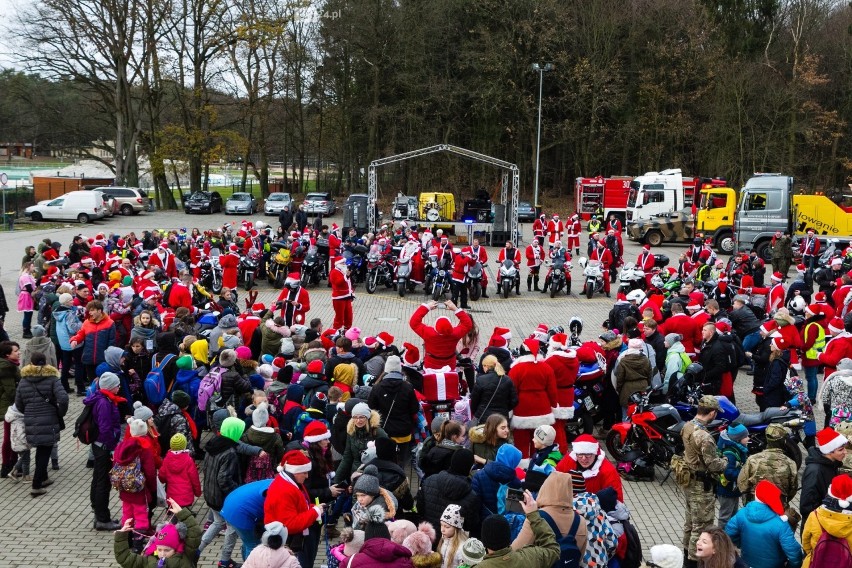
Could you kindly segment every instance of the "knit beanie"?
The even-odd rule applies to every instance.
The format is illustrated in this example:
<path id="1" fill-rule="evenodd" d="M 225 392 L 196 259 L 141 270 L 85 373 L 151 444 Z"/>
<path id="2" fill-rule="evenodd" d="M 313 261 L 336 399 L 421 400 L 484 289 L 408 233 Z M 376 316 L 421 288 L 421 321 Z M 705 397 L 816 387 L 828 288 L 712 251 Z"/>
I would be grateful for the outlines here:
<path id="1" fill-rule="evenodd" d="M 227 333 L 220 337 L 222 344 L 222 348 L 234 350 L 241 345 L 240 338 L 235 334 L 227 334 Z"/>
<path id="2" fill-rule="evenodd" d="M 41 337 L 45 336 L 45 329 L 42 325 L 36 324 L 31 327 L 31 332 L 34 338 L 35 337 Z"/>
<path id="3" fill-rule="evenodd" d="M 353 489 L 353 493 L 362 493 L 374 497 L 378 496 L 380 492 L 379 471 L 375 466 L 369 465 L 364 468 L 364 473 L 356 479 Z"/>
<path id="4" fill-rule="evenodd" d="M 136 437 L 140 437 L 144 436 L 148 434 L 148 427 L 145 421 L 133 418 L 128 418 L 128 423 L 130 426 L 130 432 L 131 436 Z"/>
<path id="5" fill-rule="evenodd" d="M 469 476 L 475 460 L 474 455 L 471 451 L 465 448 L 461 448 L 453 452 L 450 462 L 449 472 L 456 475 L 460 475 L 465 477 Z"/>
<path id="6" fill-rule="evenodd" d="M 100 390 L 115 391 L 120 387 L 120 380 L 118 376 L 114 373 L 110 372 L 104 372 L 98 380 Z"/>
<path id="7" fill-rule="evenodd" d="M 370 408 L 364 401 L 360 403 L 356 404 L 352 410 L 351 415 L 353 417 L 363 416 L 369 419 L 372 412 Z"/>
<path id="8" fill-rule="evenodd" d="M 266 402 L 259 403 L 251 413 L 252 423 L 256 429 L 266 427 L 269 420 L 268 406 Z"/>
<path id="9" fill-rule="evenodd" d="M 176 361 L 176 365 L 177 369 L 182 370 L 190 370 L 194 368 L 194 358 L 190 355 L 186 354 L 179 357 Z"/>
<path id="10" fill-rule="evenodd" d="M 384 370 L 385 373 L 395 372 L 396 373 L 401 373 L 402 368 L 401 364 L 401 360 L 398 356 L 394 355 L 389 355 L 385 363 Z"/>
<path id="11" fill-rule="evenodd" d="M 671 346 L 678 342 L 682 341 L 683 338 L 682 335 L 675 333 L 670 333 L 665 336 L 664 341 L 666 345 Z"/>
<path id="12" fill-rule="evenodd" d="M 187 440 L 184 434 L 180 433 L 175 433 L 170 440 L 170 449 L 173 451 L 181 451 L 186 450 L 187 446 Z"/>
<path id="13" fill-rule="evenodd" d="M 250 348 L 242 345 L 235 349 L 235 354 L 238 359 L 247 360 L 252 359 L 252 354 Z"/>
<path id="14" fill-rule="evenodd" d="M 676 546 L 669 544 L 653 545 L 650 549 L 651 561 L 660 568 L 682 568 L 683 564 L 683 552 Z"/>
<path id="15" fill-rule="evenodd" d="M 71 306 L 73 303 L 73 297 L 71 294 L 67 293 L 63 293 L 59 295 L 59 301 L 60 305 L 65 306 Z"/>
<path id="16" fill-rule="evenodd" d="M 727 430 L 727 435 L 729 439 L 738 443 L 742 441 L 749 434 L 747 429 L 744 425 L 740 424 L 736 424 L 728 427 Z"/>
<path id="17" fill-rule="evenodd" d="M 234 442 L 238 442 L 244 432 L 246 425 L 244 421 L 237 418 L 228 416 L 222 423 L 220 434 L 224 437 L 229 439 Z"/>
<path id="18" fill-rule="evenodd" d="M 536 428 L 533 435 L 534 439 L 540 442 L 544 447 L 548 447 L 554 444 L 556 433 L 555 429 L 549 425 L 541 425 Z"/>
<path id="19" fill-rule="evenodd" d="M 181 390 L 174 390 L 171 396 L 171 401 L 181 409 L 185 409 L 188 408 L 192 401 L 190 395 L 185 392 Z"/>
<path id="20" fill-rule="evenodd" d="M 463 529 L 464 518 L 462 517 L 461 508 L 458 504 L 448 504 L 440 518 L 440 522 L 445 523 L 460 530 Z"/>
<path id="21" fill-rule="evenodd" d="M 265 530 L 261 538 L 261 543 L 266 546 L 275 549 L 280 548 L 286 541 L 288 537 L 288 530 L 280 521 L 274 521 L 263 526 Z"/>
<path id="22" fill-rule="evenodd" d="M 469 538 L 463 543 L 461 551 L 461 556 L 464 564 L 471 566 L 475 566 L 482 562 L 487 552 L 485 546 L 479 539 L 473 538 Z"/>
<path id="23" fill-rule="evenodd" d="M 147 406 L 143 405 L 141 401 L 136 401 L 133 406 L 134 410 L 133 417 L 144 422 L 153 417 L 153 411 L 149 408 Z"/>
<path id="24" fill-rule="evenodd" d="M 497 551 L 509 547 L 511 543 L 511 531 L 509 523 L 502 515 L 492 514 L 485 519 L 482 523 L 481 536 L 482 543 L 488 550 Z"/>
<path id="25" fill-rule="evenodd" d="M 232 349 L 225 349 L 220 352 L 219 357 L 219 364 L 224 367 L 231 367 L 235 364 L 236 360 L 236 352 Z"/>

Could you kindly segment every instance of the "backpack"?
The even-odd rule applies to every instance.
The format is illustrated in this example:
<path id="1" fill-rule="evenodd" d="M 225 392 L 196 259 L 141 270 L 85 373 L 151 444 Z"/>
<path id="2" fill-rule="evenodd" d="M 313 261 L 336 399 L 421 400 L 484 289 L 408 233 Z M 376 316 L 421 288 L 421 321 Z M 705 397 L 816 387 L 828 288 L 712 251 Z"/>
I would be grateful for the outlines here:
<path id="1" fill-rule="evenodd" d="M 292 440 L 301 440 L 303 436 L 305 427 L 311 422 L 315 420 L 308 412 L 302 411 L 298 416 L 295 422 L 293 429 L 292 436 Z"/>
<path id="2" fill-rule="evenodd" d="M 621 521 L 627 541 L 626 549 L 624 553 L 624 558 L 620 561 L 621 568 L 639 568 L 643 560 L 641 540 L 635 526 L 627 520 Z"/>
<path id="3" fill-rule="evenodd" d="M 161 454 L 164 457 L 169 450 L 171 437 L 176 433 L 171 425 L 172 419 L 176 414 L 169 414 L 167 415 L 156 415 L 154 418 L 154 424 L 160 439 L 164 442 L 160 444 Z"/>
<path id="4" fill-rule="evenodd" d="M 169 302 L 171 293 L 173 288 L 174 283 L 169 283 L 163 292 L 161 301 L 164 306 L 171 307 Z"/>
<path id="5" fill-rule="evenodd" d="M 111 484 L 115 490 L 131 493 L 140 493 L 145 487 L 146 479 L 142 467 L 140 458 L 136 457 L 132 463 L 126 465 L 114 464 L 109 474 Z"/>
<path id="6" fill-rule="evenodd" d="M 692 480 L 692 472 L 688 466 L 683 456 L 676 454 L 672 456 L 670 463 L 670 470 L 677 485 L 682 488 L 688 487 Z"/>
<path id="7" fill-rule="evenodd" d="M 552 517 L 545 511 L 539 509 L 539 514 L 548 524 L 556 536 L 560 549 L 560 557 L 553 565 L 554 568 L 579 568 L 580 564 L 580 551 L 577 545 L 576 538 L 576 534 L 579 527 L 580 515 L 575 512 L 573 521 L 570 530 L 563 536 Z"/>
<path id="8" fill-rule="evenodd" d="M 287 389 L 280 389 L 271 387 L 267 389 L 267 402 L 269 406 L 269 414 L 277 418 L 280 417 L 282 409 L 286 403 L 286 395 Z"/>
<path id="9" fill-rule="evenodd" d="M 93 415 L 93 405 L 85 405 L 81 413 L 76 420 L 74 426 L 73 437 L 77 438 L 79 442 L 86 445 L 90 445 L 96 441 L 99 434 L 98 427 Z"/>
<path id="10" fill-rule="evenodd" d="M 151 369 L 147 375 L 143 383 L 143 388 L 149 403 L 154 405 L 159 406 L 170 392 L 173 386 L 166 388 L 163 370 L 169 362 L 175 358 L 175 354 L 167 354 L 159 364 L 156 364 L 156 354 L 152 356 Z"/>
<path id="11" fill-rule="evenodd" d="M 47 326 L 51 318 L 52 310 L 52 306 L 48 302 L 47 295 L 43 294 L 38 303 L 38 315 L 37 320 L 40 325 Z"/>
<path id="12" fill-rule="evenodd" d="M 178 369 L 173 389 L 183 391 L 190 395 L 193 405 L 197 404 L 199 387 L 201 382 L 197 369 Z"/>
<path id="13" fill-rule="evenodd" d="M 852 566 L 852 552 L 846 539 L 834 536 L 825 531 L 822 527 L 817 517 L 817 522 L 822 531 L 820 536 L 813 550 L 810 564 L 811 568 L 832 568 L 840 566 Z"/>
<path id="14" fill-rule="evenodd" d="M 609 328 L 615 330 L 624 331 L 624 322 L 625 318 L 630 316 L 638 319 L 638 311 L 632 304 L 627 303 L 625 304 L 618 304 L 613 307 L 611 313 L 612 314 L 609 320 Z"/>
<path id="15" fill-rule="evenodd" d="M 198 408 L 208 412 L 211 401 L 215 401 L 219 399 L 221 390 L 222 380 L 226 370 L 219 365 L 210 369 L 210 371 L 200 380 L 197 392 L 197 398 Z"/>
<path id="16" fill-rule="evenodd" d="M 275 475 L 274 469 L 270 459 L 269 454 L 264 452 L 263 456 L 260 454 L 252 456 L 249 459 L 245 477 L 245 483 L 273 478 Z"/>

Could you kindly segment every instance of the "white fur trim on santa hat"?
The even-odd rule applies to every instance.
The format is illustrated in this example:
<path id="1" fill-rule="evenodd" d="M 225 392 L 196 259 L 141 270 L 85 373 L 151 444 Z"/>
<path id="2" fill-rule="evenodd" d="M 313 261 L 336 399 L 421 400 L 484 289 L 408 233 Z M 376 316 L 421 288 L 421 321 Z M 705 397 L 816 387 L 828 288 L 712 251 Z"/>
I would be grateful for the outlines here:
<path id="1" fill-rule="evenodd" d="M 312 436 L 303 436 L 303 441 L 310 443 L 320 442 L 321 440 L 330 439 L 331 436 L 330 431 L 326 430 L 323 434 Z M 311 469 L 309 468 L 308 472 Z"/>
<path id="2" fill-rule="evenodd" d="M 553 412 L 544 415 L 530 416 L 518 416 L 516 413 L 511 420 L 511 429 L 524 429 L 533 430 L 539 426 L 544 425 L 551 425 L 555 423 L 555 418 Z"/>
<path id="3" fill-rule="evenodd" d="M 823 444 L 818 446 L 820 451 L 824 456 L 831 453 L 839 448 L 844 446 L 848 441 L 846 437 L 839 433 L 830 440 Z"/>
<path id="4" fill-rule="evenodd" d="M 599 443 L 595 442 L 580 442 L 574 441 L 572 444 L 572 450 L 571 455 L 576 459 L 576 454 L 598 454 L 601 450 Z"/>
<path id="5" fill-rule="evenodd" d="M 311 471 L 312 467 L 311 463 L 300 465 L 290 465 L 288 464 L 284 466 L 284 471 L 292 474 L 303 473 L 307 473 Z"/>

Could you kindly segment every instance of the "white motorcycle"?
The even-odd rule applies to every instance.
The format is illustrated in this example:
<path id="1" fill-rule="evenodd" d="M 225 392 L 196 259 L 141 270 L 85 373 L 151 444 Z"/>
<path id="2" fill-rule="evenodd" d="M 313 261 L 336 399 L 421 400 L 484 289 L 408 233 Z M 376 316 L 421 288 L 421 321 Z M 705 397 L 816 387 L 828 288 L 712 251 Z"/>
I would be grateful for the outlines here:
<path id="1" fill-rule="evenodd" d="M 618 292 L 625 293 L 635 289 L 640 289 L 644 290 L 646 286 L 645 272 L 634 263 L 630 262 L 624 264 L 619 274 L 619 279 L 620 283 Z"/>
<path id="2" fill-rule="evenodd" d="M 604 293 L 604 277 L 602 268 L 599 260 L 589 260 L 585 257 L 580 257 L 579 263 L 583 269 L 584 280 L 585 280 L 583 291 L 588 299 L 592 298 L 595 292 Z"/>
<path id="3" fill-rule="evenodd" d="M 519 271 L 511 259 L 507 259 L 499 266 L 500 284 L 500 289 L 498 289 L 498 293 L 502 292 L 503 298 L 508 298 L 512 289 L 519 289 L 520 279 Z"/>

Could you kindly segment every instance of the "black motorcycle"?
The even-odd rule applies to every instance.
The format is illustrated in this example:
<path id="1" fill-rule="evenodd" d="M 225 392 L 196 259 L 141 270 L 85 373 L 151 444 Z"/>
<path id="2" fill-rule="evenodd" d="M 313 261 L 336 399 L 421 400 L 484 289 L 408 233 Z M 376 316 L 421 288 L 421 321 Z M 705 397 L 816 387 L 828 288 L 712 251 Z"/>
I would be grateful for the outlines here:
<path id="1" fill-rule="evenodd" d="M 243 282 L 245 291 L 248 291 L 252 289 L 255 283 L 255 278 L 259 264 L 260 255 L 256 250 L 252 250 L 241 258 L 238 270 L 238 281 Z"/>
<path id="2" fill-rule="evenodd" d="M 482 288 L 483 268 L 481 262 L 477 262 L 469 268 L 467 276 L 466 284 L 468 287 L 468 295 L 471 301 L 476 301 L 482 296 Z"/>
<path id="3" fill-rule="evenodd" d="M 323 260 L 319 255 L 316 247 L 310 246 L 302 263 L 301 270 L 301 285 L 306 288 L 312 285 L 318 285 L 321 280 L 324 264 Z"/>
<path id="4" fill-rule="evenodd" d="M 386 289 L 394 285 L 394 265 L 396 260 L 395 256 L 383 257 L 378 253 L 371 253 L 368 257 L 368 264 L 366 280 L 365 282 L 366 290 L 370 295 L 376 292 L 378 285 L 385 285 Z"/>
<path id="5" fill-rule="evenodd" d="M 559 262 L 552 265 L 549 277 L 549 289 L 550 297 L 552 298 L 564 288 L 567 295 L 571 295 L 571 284 L 570 273 L 566 272 L 564 262 Z"/>
<path id="6" fill-rule="evenodd" d="M 219 294 L 223 288 L 222 273 L 222 269 L 219 263 L 219 259 L 220 253 L 219 249 L 211 249 L 209 257 L 203 259 L 200 266 L 201 272 L 200 281 L 205 288 L 211 291 L 215 294 Z"/>

